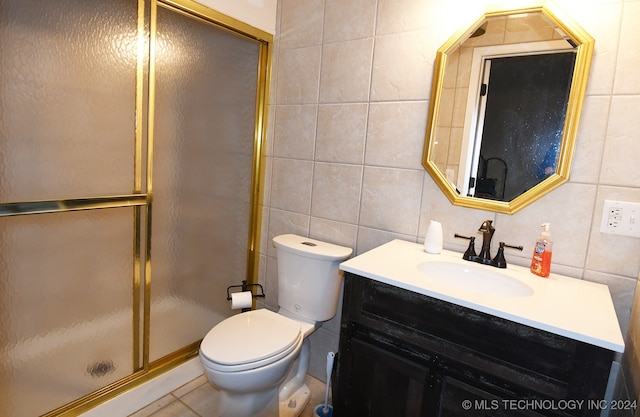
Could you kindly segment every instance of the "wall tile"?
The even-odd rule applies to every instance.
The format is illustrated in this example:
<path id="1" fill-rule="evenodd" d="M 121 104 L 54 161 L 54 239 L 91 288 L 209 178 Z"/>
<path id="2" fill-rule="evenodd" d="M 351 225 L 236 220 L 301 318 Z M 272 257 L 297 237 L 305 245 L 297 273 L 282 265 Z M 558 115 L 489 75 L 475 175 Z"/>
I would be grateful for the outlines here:
<path id="1" fill-rule="evenodd" d="M 312 160 L 314 155 L 317 109 L 317 105 L 292 106 L 288 105 L 286 106 L 276 106 L 275 113 L 275 126 L 273 150 L 273 156 L 278 157 L 304 159 Z"/>
<path id="2" fill-rule="evenodd" d="M 518 0 L 503 0 L 510 3 L 501 8 L 498 1 L 491 1 L 491 4 L 485 1 L 474 1 L 470 0 L 455 2 L 448 1 L 433 0 L 429 6 L 428 15 L 430 20 L 436 19 L 435 25 L 438 29 L 438 44 L 442 45 L 454 36 L 459 37 L 461 33 L 474 24 L 489 10 L 508 10 L 518 8 Z M 525 1 L 529 3 L 525 6 L 531 6 L 531 2 Z"/>
<path id="3" fill-rule="evenodd" d="M 281 51 L 282 49 L 279 45 L 279 36 L 277 32 L 274 36 L 274 40 L 271 59 L 271 75 L 270 86 L 271 96 L 268 103 L 269 118 L 268 122 L 272 122 L 272 117 L 274 117 L 276 102 L 276 95 L 278 84 L 278 77 L 277 77 L 280 60 Z M 274 126 L 268 126 L 268 132 L 273 130 Z M 278 17 L 280 14 L 278 11 Z M 278 5 L 278 10 L 280 7 Z M 279 19 L 276 20 L 279 22 Z"/>
<path id="4" fill-rule="evenodd" d="M 310 210 L 311 196 L 311 184 L 313 172 L 313 162 L 291 159 L 281 159 L 277 158 L 273 160 L 271 191 L 271 207 L 309 215 Z"/>
<path id="5" fill-rule="evenodd" d="M 308 234 L 310 219 L 308 215 L 300 214 L 282 210 L 271 209 L 269 215 L 269 232 L 266 238 L 266 247 L 262 248 L 262 252 L 267 254 L 271 257 L 276 257 L 276 251 L 272 243 L 272 239 L 276 236 L 290 233 L 302 236 L 307 236 Z"/>
<path id="6" fill-rule="evenodd" d="M 372 37 L 374 33 L 376 13 L 376 6 L 377 0 L 353 0 L 349 1 L 339 0 L 326 0 L 326 11 L 324 29 L 324 42 L 329 43 L 346 41 Z"/>
<path id="7" fill-rule="evenodd" d="M 277 106 L 273 104 L 269 104 L 267 108 L 267 121 L 266 140 L 263 141 L 265 156 L 273 156 L 273 139 L 275 132 L 275 117 Z M 275 85 L 275 79 L 272 82 L 272 89 Z"/>
<path id="8" fill-rule="evenodd" d="M 287 49 L 318 45 L 322 42 L 324 10 L 324 0 L 307 0 L 303 1 L 295 0 L 280 0 L 281 7 L 278 36 L 280 47 Z"/>
<path id="9" fill-rule="evenodd" d="M 629 1 L 624 3 L 620 42 L 618 53 L 618 59 L 616 67 L 614 87 L 613 94 L 640 94 L 640 78 L 638 75 L 638 68 L 640 68 L 640 48 L 638 44 L 639 37 L 638 32 L 638 27 L 640 27 L 640 2 L 636 1 Z"/>
<path id="10" fill-rule="evenodd" d="M 359 209 L 363 167 L 358 165 L 350 165 L 316 162 L 313 181 L 313 191 L 311 212 L 312 216 L 338 221 L 357 224 Z"/>
<path id="11" fill-rule="evenodd" d="M 436 1 L 410 0 L 379 0 L 376 34 L 380 35 L 385 34 L 407 32 L 415 30 L 437 27 L 437 23 L 436 16 L 434 16 L 433 9 L 438 7 Z"/>
<path id="12" fill-rule="evenodd" d="M 270 243 L 269 238 L 270 213 L 270 209 L 266 206 L 262 206 L 261 208 L 262 224 L 260 236 L 260 248 L 266 248 L 260 251 L 261 255 L 266 256 L 267 252 L 266 247 L 267 249 Z M 259 269 L 259 273 L 261 272 Z"/>
<path id="13" fill-rule="evenodd" d="M 593 0 L 589 1 L 588 7 L 580 6 L 573 0 L 560 0 L 557 5 L 595 39 L 594 55 L 587 90 L 587 94 L 610 94 L 612 90 L 619 39 L 619 29 L 622 13 L 622 1 L 605 1 Z"/>
<path id="14" fill-rule="evenodd" d="M 434 31 L 421 30 L 407 33 L 402 33 L 377 37 L 375 43 L 375 49 L 373 67 L 371 97 L 371 101 L 400 100 L 418 99 L 425 100 L 429 99 L 433 68 L 435 55 L 430 52 L 437 48 L 435 41 Z"/>
<path id="15" fill-rule="evenodd" d="M 309 236 L 315 239 L 340 245 L 352 248 L 356 248 L 357 236 L 357 226 L 354 224 L 345 223 L 311 216 Z"/>
<path id="16" fill-rule="evenodd" d="M 275 100 L 277 104 L 294 104 L 317 103 L 319 89 L 320 71 L 321 47 L 310 47 L 301 49 L 287 50 L 282 50 L 278 58 L 278 66 L 276 92 Z"/>
<path id="17" fill-rule="evenodd" d="M 424 146 L 428 109 L 428 103 L 422 101 L 409 102 L 371 103 L 367 133 L 367 139 L 365 159 L 365 164 L 392 167 L 416 169 L 422 169 L 422 151 Z"/>
<path id="18" fill-rule="evenodd" d="M 604 148 L 603 161 L 600 182 L 610 185 L 618 185 L 636 187 L 640 187 L 640 165 L 637 160 L 640 153 L 640 141 L 638 137 L 640 130 L 640 118 L 637 111 L 640 107 L 640 95 L 634 96 L 614 96 L 612 100 L 606 140 Z"/>
<path id="19" fill-rule="evenodd" d="M 544 196 L 533 205 L 526 207 L 519 212 L 518 216 L 498 215 L 496 221 L 496 228 L 509 232 L 499 239 L 508 239 L 507 243 L 522 245 L 525 249 L 520 253 L 511 250 L 512 256 L 521 256 L 530 261 L 534 246 L 542 230 L 540 225 L 547 222 L 551 223 L 551 232 L 553 239 L 552 273 L 557 271 L 554 267 L 556 263 L 580 268 L 584 266 L 591 225 L 591 219 L 596 197 L 596 185 L 564 183 L 555 191 Z"/>
<path id="20" fill-rule="evenodd" d="M 601 116 L 604 114 L 608 114 L 611 100 L 609 96 L 587 96 L 585 99 L 580 122 L 576 139 L 574 154 L 570 175 L 570 181 L 575 182 L 582 182 L 594 184 L 598 183 L 605 139 L 607 126 L 607 118 Z"/>
<path id="21" fill-rule="evenodd" d="M 389 231 L 381 230 L 376 228 L 360 227 L 358 229 L 358 239 L 356 249 L 356 255 L 358 255 L 395 239 L 398 239 L 415 242 L 415 237 L 410 235 Z"/>
<path id="22" fill-rule="evenodd" d="M 369 96 L 373 46 L 373 39 L 364 39 L 350 42 L 346 42 L 327 45 L 323 48 L 322 59 L 322 66 L 320 90 L 320 103 L 338 103 L 367 101 Z"/>
<path id="23" fill-rule="evenodd" d="M 360 225 L 415 236 L 417 232 L 420 203 L 420 193 L 424 172 L 417 170 L 407 170 L 373 167 L 365 167 L 361 208 L 360 215 Z"/>
<path id="24" fill-rule="evenodd" d="M 309 368 L 309 374 L 322 380 L 326 380 L 326 361 L 328 351 L 338 352 L 339 338 L 338 334 L 328 331 L 322 327 L 321 327 L 310 336 L 311 346 L 311 356 L 318 359 L 311 362 Z"/>
<path id="25" fill-rule="evenodd" d="M 320 161 L 363 164 L 364 160 L 365 138 L 369 105 L 365 103 L 320 105 L 318 112 L 318 123 L 316 139 L 316 159 Z"/>
<path id="26" fill-rule="evenodd" d="M 267 278 L 268 266 L 268 258 L 264 252 L 259 257 L 258 276 L 258 280 L 257 282 L 263 286 L 263 290 L 265 287 L 272 282 Z M 265 305 L 265 298 L 256 299 L 256 304 L 257 308 L 263 308 Z M 264 238 L 265 242 L 268 240 Z M 260 247 L 266 247 L 265 245 Z"/>
<path id="27" fill-rule="evenodd" d="M 277 261 L 275 253 L 275 248 L 273 248 L 273 256 L 268 257 L 266 264 L 267 269 L 266 274 L 266 281 L 264 287 L 265 297 L 260 301 L 263 301 L 266 308 L 273 310 L 277 310 L 278 306 L 278 290 L 277 267 Z M 271 243 L 269 246 L 272 247 Z"/>
<path id="28" fill-rule="evenodd" d="M 263 206 L 270 207 L 271 188 L 272 174 L 273 157 L 267 157 L 264 161 L 264 176 L 263 180 L 264 182 L 263 186 L 264 190 L 262 202 Z"/>

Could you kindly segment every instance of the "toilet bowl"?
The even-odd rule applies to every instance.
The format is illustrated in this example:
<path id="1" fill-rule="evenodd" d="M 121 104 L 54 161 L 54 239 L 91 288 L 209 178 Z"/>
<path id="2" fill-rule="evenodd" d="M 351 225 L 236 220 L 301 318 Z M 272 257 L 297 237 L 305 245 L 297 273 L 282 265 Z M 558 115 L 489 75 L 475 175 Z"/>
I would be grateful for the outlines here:
<path id="1" fill-rule="evenodd" d="M 296 412 L 301 411 L 308 401 L 309 390 L 303 382 L 308 369 L 309 345 L 307 337 L 315 328 L 313 324 L 294 320 L 266 309 L 259 309 L 236 315 L 225 320 L 212 329 L 203 340 L 200 350 L 200 357 L 207 377 L 212 384 L 220 388 L 222 395 L 221 411 L 224 417 L 266 416 L 273 417 L 281 415 L 297 416 Z M 280 411 L 282 401 L 284 410 Z M 298 366 L 293 366 L 298 359 Z"/>
<path id="2" fill-rule="evenodd" d="M 310 390 L 304 383 L 309 364 L 310 344 L 308 337 L 321 323 L 335 316 L 342 280 L 338 268 L 339 262 L 351 255 L 351 249 L 294 235 L 282 235 L 273 239 L 277 249 L 278 271 L 278 295 L 280 308 L 277 313 L 265 308 L 234 315 L 217 324 L 203 339 L 200 349 L 200 358 L 209 381 L 221 390 L 222 398 L 220 407 L 221 417 L 298 417 L 310 398 Z"/>

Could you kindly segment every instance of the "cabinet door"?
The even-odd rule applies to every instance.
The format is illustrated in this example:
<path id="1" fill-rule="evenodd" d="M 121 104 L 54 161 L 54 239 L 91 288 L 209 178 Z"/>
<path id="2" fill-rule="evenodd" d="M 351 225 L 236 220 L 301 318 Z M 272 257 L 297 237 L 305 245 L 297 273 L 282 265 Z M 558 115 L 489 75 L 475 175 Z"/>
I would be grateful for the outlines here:
<path id="1" fill-rule="evenodd" d="M 427 391 L 429 387 L 430 372 L 427 367 L 377 347 L 365 341 L 353 337 L 351 342 L 349 351 L 340 353 L 348 355 L 344 360 L 350 363 L 350 369 L 342 372 L 340 385 L 344 390 L 340 396 L 342 400 L 336 409 L 336 414 L 343 416 L 378 417 L 416 417 L 421 416 L 430 417 L 434 415 L 432 402 L 428 400 Z"/>
<path id="2" fill-rule="evenodd" d="M 539 417 L 543 415 L 527 408 L 526 404 L 516 403 L 511 402 L 503 395 L 497 396 L 482 387 L 477 383 L 473 382 L 467 383 L 446 375 L 442 380 L 440 406 L 437 416 L 442 417 Z"/>

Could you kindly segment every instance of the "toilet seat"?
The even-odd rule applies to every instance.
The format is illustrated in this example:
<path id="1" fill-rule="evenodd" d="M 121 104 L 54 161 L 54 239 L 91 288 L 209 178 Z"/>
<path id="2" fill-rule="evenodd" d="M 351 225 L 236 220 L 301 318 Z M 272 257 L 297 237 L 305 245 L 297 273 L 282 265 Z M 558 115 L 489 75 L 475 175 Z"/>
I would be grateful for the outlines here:
<path id="1" fill-rule="evenodd" d="M 205 337 L 201 343 L 200 352 L 202 357 L 212 369 L 228 372 L 236 372 L 264 366 L 274 362 L 288 355 L 299 347 L 303 340 L 299 322 L 283 316 L 266 309 L 259 309 L 235 315 L 224 320 L 213 328 Z"/>

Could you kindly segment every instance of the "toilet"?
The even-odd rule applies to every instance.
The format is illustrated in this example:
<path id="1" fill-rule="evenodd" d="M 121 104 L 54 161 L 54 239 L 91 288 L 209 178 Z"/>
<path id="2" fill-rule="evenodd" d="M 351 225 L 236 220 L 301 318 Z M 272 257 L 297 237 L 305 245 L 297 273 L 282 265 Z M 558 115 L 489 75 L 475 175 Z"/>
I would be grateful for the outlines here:
<path id="1" fill-rule="evenodd" d="M 278 272 L 278 298 L 279 310 L 275 312 L 263 308 L 234 315 L 217 324 L 204 338 L 200 347 L 200 357 L 207 379 L 222 392 L 221 417 L 297 417 L 309 401 L 310 391 L 304 381 L 309 366 L 310 344 L 308 337 L 324 322 L 336 315 L 342 281 L 338 265 L 352 254 L 352 249 L 291 234 L 274 237 L 273 242 L 276 249 Z"/>

